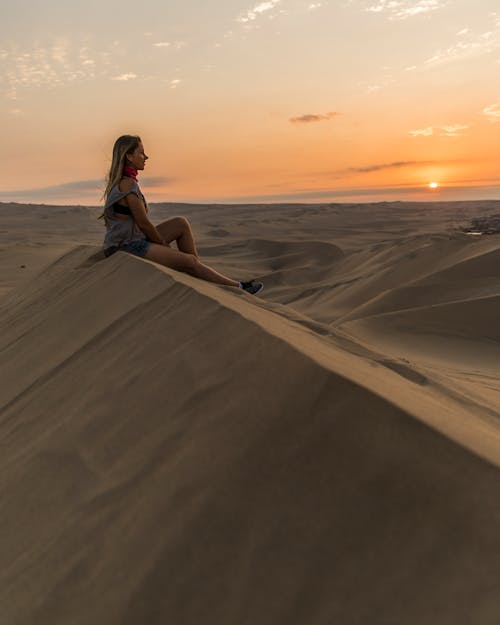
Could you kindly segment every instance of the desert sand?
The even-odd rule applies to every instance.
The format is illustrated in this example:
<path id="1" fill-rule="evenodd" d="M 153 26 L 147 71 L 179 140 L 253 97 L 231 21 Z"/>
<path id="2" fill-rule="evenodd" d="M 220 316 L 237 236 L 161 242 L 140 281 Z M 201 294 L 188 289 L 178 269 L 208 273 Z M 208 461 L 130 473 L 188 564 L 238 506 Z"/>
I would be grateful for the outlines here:
<path id="1" fill-rule="evenodd" d="M 471 235 L 463 232 L 475 219 L 493 223 L 500 213 L 500 201 L 477 202 L 222 206 L 152 205 L 152 222 L 183 214 L 191 220 L 203 260 L 236 279 L 260 278 L 266 285 L 261 297 L 204 282 L 122 252 L 105 259 L 100 250 L 103 231 L 98 208 L 2 204 L 0 239 L 0 466 L 0 624 L 18 625 L 498 625 L 500 617 L 500 234 Z"/>

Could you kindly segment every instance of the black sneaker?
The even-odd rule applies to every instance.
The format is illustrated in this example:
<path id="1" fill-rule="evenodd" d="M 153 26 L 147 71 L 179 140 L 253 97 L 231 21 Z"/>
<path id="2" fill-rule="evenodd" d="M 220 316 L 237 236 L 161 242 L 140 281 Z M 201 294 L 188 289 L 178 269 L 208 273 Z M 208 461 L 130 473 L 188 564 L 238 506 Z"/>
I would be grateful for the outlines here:
<path id="1" fill-rule="evenodd" d="M 245 282 L 241 281 L 240 284 L 242 289 L 248 293 L 255 295 L 261 291 L 264 287 L 263 283 L 255 280 L 250 280 L 252 281 Z"/>

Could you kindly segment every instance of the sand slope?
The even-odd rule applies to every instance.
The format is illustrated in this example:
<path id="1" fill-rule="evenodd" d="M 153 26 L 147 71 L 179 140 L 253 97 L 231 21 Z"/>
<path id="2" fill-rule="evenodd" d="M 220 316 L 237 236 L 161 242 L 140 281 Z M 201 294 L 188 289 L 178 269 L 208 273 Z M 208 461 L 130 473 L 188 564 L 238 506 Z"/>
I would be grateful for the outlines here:
<path id="1" fill-rule="evenodd" d="M 58 259 L 36 279 L 13 291 L 0 307 L 0 410 L 2 531 L 0 535 L 0 621 L 17 625 L 174 623 L 179 625 L 374 624 L 496 625 L 500 616 L 497 581 L 500 573 L 500 442 L 496 418 L 481 402 L 465 401 L 444 384 L 373 349 L 342 349 L 342 333 L 320 336 L 294 320 L 298 313 L 238 292 L 210 285 L 121 253 L 103 261 L 96 247 L 81 246 Z M 384 303 L 368 318 L 345 321 L 352 341 L 369 331 L 357 325 L 412 311 L 386 312 Z M 317 252 L 337 264 L 350 261 L 330 244 Z M 291 245 L 284 251 L 295 259 L 304 258 L 304 247 Z"/>

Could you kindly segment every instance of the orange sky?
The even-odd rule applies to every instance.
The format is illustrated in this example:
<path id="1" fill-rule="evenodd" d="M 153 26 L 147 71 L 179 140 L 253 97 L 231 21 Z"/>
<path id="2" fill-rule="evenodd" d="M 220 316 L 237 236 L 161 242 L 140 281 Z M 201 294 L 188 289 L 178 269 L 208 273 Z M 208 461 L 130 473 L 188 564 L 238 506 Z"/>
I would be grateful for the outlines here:
<path id="1" fill-rule="evenodd" d="M 102 4 L 89 0 L 85 9 L 48 0 L 43 6 L 32 6 L 28 17 L 22 2 L 0 8 L 4 34 L 0 49 L 0 114 L 2 119 L 4 163 L 0 189 L 0 201 L 98 204 L 114 139 L 123 133 L 140 133 L 150 158 L 142 178 L 142 187 L 150 201 L 252 202 L 499 198 L 500 192 L 498 145 L 500 122 L 500 17 L 490 1 L 416 0 L 357 0 L 331 1 L 273 0 L 254 2 L 221 0 L 216 7 L 196 1 L 145 0 L 140 7 L 127 0 Z M 435 191 L 428 188 L 431 181 L 440 183 Z"/>

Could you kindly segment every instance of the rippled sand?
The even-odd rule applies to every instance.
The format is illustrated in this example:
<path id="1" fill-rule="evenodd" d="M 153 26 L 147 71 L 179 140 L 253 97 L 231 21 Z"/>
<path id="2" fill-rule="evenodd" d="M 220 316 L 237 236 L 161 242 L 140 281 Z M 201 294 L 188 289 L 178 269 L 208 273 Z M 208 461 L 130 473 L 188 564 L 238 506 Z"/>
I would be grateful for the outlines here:
<path id="1" fill-rule="evenodd" d="M 262 278 L 266 287 L 257 299 L 234 289 L 212 285 L 120 252 L 105 260 L 99 248 L 103 230 L 95 208 L 0 205 L 3 229 L 0 233 L 0 406 L 2 531 L 0 535 L 0 622 L 20 624 L 102 624 L 263 625 L 389 625 L 496 625 L 500 617 L 497 582 L 500 572 L 500 331 L 500 235 L 468 236 L 461 230 L 474 219 L 499 213 L 499 202 L 472 203 L 254 206 L 153 206 L 153 222 L 183 213 L 191 219 L 204 261 L 235 278 Z"/>

